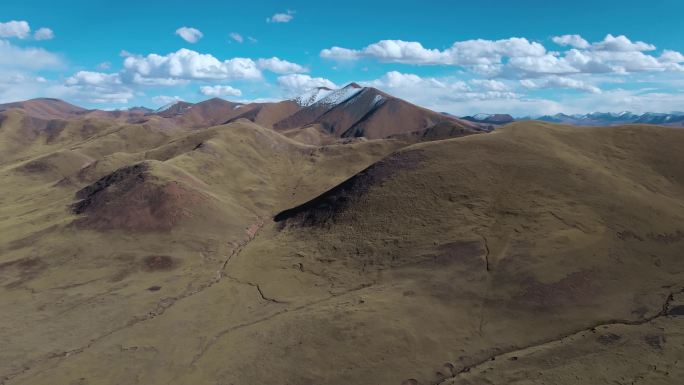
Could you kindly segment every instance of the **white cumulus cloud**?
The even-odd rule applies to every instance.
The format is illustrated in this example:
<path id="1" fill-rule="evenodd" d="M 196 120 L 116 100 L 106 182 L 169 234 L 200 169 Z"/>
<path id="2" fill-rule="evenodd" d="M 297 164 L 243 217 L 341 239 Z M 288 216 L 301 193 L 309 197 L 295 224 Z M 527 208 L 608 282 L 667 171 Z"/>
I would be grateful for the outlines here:
<path id="1" fill-rule="evenodd" d="M 236 32 L 231 32 L 229 35 L 230 38 L 235 41 L 239 43 L 243 43 L 244 41 L 244 39 L 242 35 Z"/>
<path id="2" fill-rule="evenodd" d="M 80 71 L 65 80 L 66 85 L 93 85 L 97 86 L 104 85 L 117 85 L 121 84 L 121 80 L 118 73 L 110 74 L 97 72 L 85 71 Z"/>
<path id="3" fill-rule="evenodd" d="M 279 74 L 283 74 L 298 73 L 309 72 L 306 68 L 298 64 L 283 60 L 276 57 L 265 59 L 257 59 L 257 66 L 261 69 L 270 71 Z"/>
<path id="4" fill-rule="evenodd" d="M 0 38 L 15 38 L 24 39 L 30 36 L 31 29 L 28 22 L 24 21 L 19 21 L 14 20 L 6 22 L 0 22 Z"/>
<path id="5" fill-rule="evenodd" d="M 525 79 L 549 76 L 566 76 L 577 74 L 615 73 L 620 74 L 640 72 L 684 71 L 679 52 L 666 50 L 658 57 L 644 52 L 657 49 L 654 45 L 640 41 L 633 41 L 623 35 L 614 36 L 609 34 L 602 40 L 591 44 L 579 35 L 559 35 L 552 38 L 553 42 L 569 49 L 560 52 L 548 51 L 542 44 L 519 37 L 496 40 L 475 39 L 455 42 L 448 48 L 443 50 L 424 47 L 420 42 L 397 40 L 382 40 L 360 49 L 345 48 L 336 46 L 321 50 L 320 57 L 337 60 L 352 60 L 364 58 L 386 62 L 419 65 L 446 65 L 463 67 L 481 76 Z"/>
<path id="6" fill-rule="evenodd" d="M 26 39 L 31 37 L 31 27 L 27 21 L 19 21 L 13 20 L 6 22 L 0 22 L 0 38 L 11 38 Z M 36 40 L 49 40 L 54 38 L 54 32 L 49 28 L 42 27 L 34 32 L 33 37 Z"/>
<path id="7" fill-rule="evenodd" d="M 324 58 L 336 60 L 351 60 L 358 59 L 361 55 L 360 51 L 335 46 L 328 49 L 324 49 L 320 52 L 320 56 Z"/>
<path id="8" fill-rule="evenodd" d="M 466 101 L 483 101 L 504 99 L 509 100 L 516 99 L 520 96 L 510 90 L 502 82 L 474 81 L 469 84 L 462 80 L 448 77 L 441 78 L 429 77 L 424 77 L 414 74 L 391 71 L 377 79 L 360 83 L 375 87 L 389 91 L 393 95 L 403 98 L 413 103 L 435 109 L 440 110 L 438 106 L 443 106 Z M 497 90 L 491 88 L 498 88 Z"/>
<path id="9" fill-rule="evenodd" d="M 445 89 L 449 87 L 447 84 L 432 77 L 423 78 L 415 74 L 406 73 L 402 73 L 398 71 L 390 71 L 378 79 L 368 82 L 369 85 L 380 88 L 396 89 L 420 87 L 429 88 L 440 88 Z M 460 81 L 452 84 L 452 89 L 454 85 L 461 90 L 467 90 L 468 88 L 464 82 Z"/>
<path id="10" fill-rule="evenodd" d="M 338 47 L 321 50 L 320 56 L 324 58 L 345 60 L 361 58 L 369 58 L 387 62 L 427 65 L 489 65 L 501 63 L 503 57 L 527 57 L 542 56 L 546 54 L 546 50 L 541 44 L 522 38 L 515 37 L 494 41 L 481 39 L 456 42 L 447 50 L 431 49 L 425 48 L 421 43 L 401 40 L 384 40 L 371 44 L 360 50 Z"/>
<path id="11" fill-rule="evenodd" d="M 633 42 L 624 35 L 615 36 L 608 34 L 603 41 L 594 43 L 592 47 L 597 50 L 614 51 L 621 51 L 625 52 L 634 51 L 651 51 L 657 49 L 654 45 L 639 41 Z"/>
<path id="12" fill-rule="evenodd" d="M 75 99 L 86 101 L 92 103 L 127 103 L 134 95 L 133 90 L 127 85 L 123 83 L 118 73 L 112 74 L 88 71 L 80 71 L 65 80 L 65 85 L 67 90 L 66 95 Z"/>
<path id="13" fill-rule="evenodd" d="M 224 85 L 217 85 L 213 86 L 204 86 L 200 88 L 200 93 L 207 96 L 219 97 L 222 96 L 234 96 L 238 97 L 242 95 L 241 90 L 235 88 L 230 86 Z"/>
<path id="14" fill-rule="evenodd" d="M 203 33 L 199 30 L 195 28 L 189 27 L 183 27 L 179 28 L 174 32 L 187 42 L 190 43 L 195 43 L 203 37 Z"/>
<path id="15" fill-rule="evenodd" d="M 474 86 L 489 91 L 508 91 L 510 90 L 509 86 L 502 82 L 497 80 L 489 79 L 474 79 L 469 82 Z"/>
<path id="16" fill-rule="evenodd" d="M 298 74 L 289 74 L 289 75 L 278 76 L 277 82 L 286 95 L 291 96 L 299 94 L 317 87 L 325 87 L 333 89 L 338 87 L 333 82 L 327 79 L 319 77 L 312 77 L 308 75 Z"/>
<path id="17" fill-rule="evenodd" d="M 515 77 L 533 77 L 541 75 L 556 74 L 570 74 L 581 72 L 561 58 L 551 54 L 547 54 L 542 56 L 527 56 L 511 58 L 505 66 L 502 75 L 509 75 Z"/>
<path id="18" fill-rule="evenodd" d="M 365 47 L 361 52 L 361 55 L 377 59 L 384 61 L 406 63 L 441 63 L 450 61 L 448 55 L 436 49 L 426 49 L 418 42 L 408 42 L 400 40 L 383 40 Z"/>
<path id="19" fill-rule="evenodd" d="M 287 23 L 293 20 L 294 16 L 294 12 L 289 10 L 287 12 L 283 13 L 277 13 L 270 17 L 265 20 L 269 23 Z"/>
<path id="20" fill-rule="evenodd" d="M 575 34 L 567 35 L 556 36 L 552 38 L 553 42 L 561 46 L 570 46 L 575 48 L 584 49 L 588 48 L 590 45 L 586 40 L 579 35 Z"/>
<path id="21" fill-rule="evenodd" d="M 230 80 L 259 79 L 263 76 L 257 65 L 251 58 L 234 58 L 222 61 L 209 54 L 204 54 L 184 48 L 166 55 L 150 54 L 146 56 L 129 56 L 124 59 L 124 70 L 127 77 L 139 82 L 147 82 L 160 83 L 182 80 Z"/>
<path id="22" fill-rule="evenodd" d="M 684 55 L 678 52 L 670 50 L 664 50 L 660 56 L 659 61 L 663 63 L 680 63 L 684 62 Z"/>
<path id="23" fill-rule="evenodd" d="M 168 87 L 188 84 L 197 81 L 206 83 L 199 88 L 199 92 L 208 96 L 242 96 L 242 91 L 232 86 L 215 83 L 230 81 L 264 80 L 262 70 L 282 74 L 291 74 L 308 70 L 297 64 L 274 57 L 255 60 L 248 58 L 233 58 L 221 60 L 209 54 L 205 54 L 183 48 L 165 55 L 149 54 L 145 56 L 132 54 L 127 52 L 123 55 L 123 68 L 118 72 L 111 73 L 87 71 L 78 71 L 64 81 L 63 86 L 73 93 L 77 91 L 82 100 L 95 101 L 110 100 L 114 102 L 122 102 L 129 99 L 146 88 L 160 86 Z M 278 83 L 290 88 L 305 87 L 304 83 L 330 85 L 330 81 L 323 81 L 319 78 L 281 78 Z M 110 69 L 110 64 L 99 65 L 100 69 Z M 0 54 L 3 47 L 0 43 Z"/>
<path id="24" fill-rule="evenodd" d="M 35 40 L 50 40 L 54 38 L 54 32 L 49 28 L 39 28 L 33 35 Z"/>
<path id="25" fill-rule="evenodd" d="M 62 59 L 57 55 L 41 48 L 25 47 L 19 47 L 12 44 L 8 41 L 0 40 L 0 70 L 5 71 L 9 69 L 35 70 L 44 69 L 55 69 L 61 67 L 63 63 Z"/>
<path id="26" fill-rule="evenodd" d="M 601 93 L 601 89 L 593 85 L 581 80 L 565 77 L 553 76 L 548 78 L 538 79 L 524 79 L 520 81 L 521 85 L 526 88 L 534 89 L 549 88 L 564 88 L 573 89 L 596 94 Z"/>

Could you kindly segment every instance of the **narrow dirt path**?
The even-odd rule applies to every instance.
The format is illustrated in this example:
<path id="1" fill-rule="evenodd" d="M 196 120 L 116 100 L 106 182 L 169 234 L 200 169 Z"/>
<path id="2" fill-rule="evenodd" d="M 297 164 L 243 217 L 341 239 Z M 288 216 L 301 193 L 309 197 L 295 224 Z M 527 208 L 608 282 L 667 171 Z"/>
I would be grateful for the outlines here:
<path id="1" fill-rule="evenodd" d="M 503 356 L 510 355 L 511 353 L 522 352 L 566 339 L 604 326 L 617 325 L 622 325 L 637 326 L 646 324 L 661 317 L 667 316 L 672 302 L 674 298 L 674 290 L 666 298 L 659 312 L 649 317 L 637 321 L 625 320 L 612 320 L 604 321 L 582 329 L 572 331 L 559 337 L 517 348 L 508 350 L 494 355 L 489 356 L 470 365 L 465 366 L 443 381 L 438 385 L 449 385 L 461 375 L 479 367 L 484 364 Z"/>
<path id="2" fill-rule="evenodd" d="M 156 306 L 146 314 L 133 317 L 128 322 L 113 329 L 91 340 L 86 344 L 80 347 L 73 349 L 56 353 L 52 353 L 25 363 L 17 370 L 9 373 L 0 379 L 0 385 L 7 385 L 15 378 L 30 371 L 37 366 L 45 362 L 57 359 L 65 359 L 79 354 L 85 351 L 100 341 L 116 333 L 139 324 L 153 319 L 164 314 L 167 310 L 180 301 L 198 294 L 211 287 L 219 282 L 226 277 L 224 271 L 230 260 L 241 252 L 245 246 L 255 238 L 264 226 L 264 220 L 258 217 L 258 220 L 247 229 L 247 238 L 240 242 L 236 246 L 221 264 L 214 278 L 206 282 L 191 290 L 186 291 L 177 296 L 165 298 L 158 302 Z M 261 292 L 260 288 L 256 288 Z"/>
<path id="3" fill-rule="evenodd" d="M 214 335 L 200 350 L 191 361 L 190 365 L 193 366 L 201 359 L 203 355 L 223 337 L 237 330 L 252 326 L 270 320 L 286 313 L 294 313 L 328 301 L 335 298 L 353 293 L 371 287 L 373 284 L 362 284 L 360 286 L 313 301 L 291 308 L 285 308 L 263 317 L 252 321 L 231 326 Z"/>

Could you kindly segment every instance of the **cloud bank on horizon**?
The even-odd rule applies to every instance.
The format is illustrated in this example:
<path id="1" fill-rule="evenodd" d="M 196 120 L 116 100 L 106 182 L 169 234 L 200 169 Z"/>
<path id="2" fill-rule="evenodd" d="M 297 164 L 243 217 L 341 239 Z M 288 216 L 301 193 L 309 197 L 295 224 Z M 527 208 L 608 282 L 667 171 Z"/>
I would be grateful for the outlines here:
<path id="1" fill-rule="evenodd" d="M 201 26 L 182 25 L 168 33 L 169 38 L 201 48 L 181 47 L 161 53 L 153 52 L 130 53 L 123 46 L 118 58 L 102 57 L 90 68 L 69 61 L 69 52 L 58 52 L 42 47 L 40 43 L 59 38 L 49 27 L 42 27 L 34 31 L 27 20 L 0 20 L 0 103 L 35 97 L 56 97 L 89 106 L 120 108 L 137 104 L 159 105 L 172 100 L 197 100 L 209 97 L 222 97 L 240 100 L 274 100 L 291 97 L 315 87 L 338 87 L 353 81 L 378 88 L 428 108 L 458 114 L 481 112 L 511 113 L 515 115 L 631 110 L 635 112 L 681 110 L 684 103 L 684 54 L 620 34 L 606 33 L 604 38 L 591 42 L 580 34 L 559 34 L 536 40 L 519 36 L 497 39 L 457 39 L 444 48 L 431 47 L 419 41 L 388 39 L 366 42 L 357 46 L 329 44 L 309 53 L 305 63 L 258 49 L 260 43 L 245 32 L 227 29 L 221 38 L 202 32 Z M 226 44 L 250 42 L 259 56 L 234 56 L 207 51 L 200 46 L 204 39 L 222 38 Z M 265 20 L 275 32 L 301 20 L 290 10 L 273 14 Z M 301 58 L 303 48 L 292 44 L 292 57 Z M 367 67 L 376 68 L 371 75 Z"/>

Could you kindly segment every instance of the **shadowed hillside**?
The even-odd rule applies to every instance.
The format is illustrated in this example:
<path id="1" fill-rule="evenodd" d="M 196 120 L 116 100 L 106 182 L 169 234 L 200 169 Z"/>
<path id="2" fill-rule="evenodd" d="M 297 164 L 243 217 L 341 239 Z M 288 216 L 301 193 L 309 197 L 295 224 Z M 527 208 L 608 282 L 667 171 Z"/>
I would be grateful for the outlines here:
<path id="1" fill-rule="evenodd" d="M 439 124 L 446 125 L 462 130 L 467 134 L 479 132 L 479 126 L 473 123 L 425 109 L 389 95 L 374 88 L 360 86 L 353 83 L 343 88 L 331 92 L 326 96 L 312 104 L 305 107 L 288 117 L 274 124 L 274 129 L 283 130 L 315 124 L 319 125 L 327 132 L 337 137 L 356 137 L 383 138 L 429 130 Z"/>
<path id="2" fill-rule="evenodd" d="M 162 314 L 177 301 L 197 295 L 224 279 L 223 267 L 245 242 L 254 237 L 268 216 L 336 184 L 402 145 L 399 141 L 363 141 L 352 144 L 320 147 L 303 145 L 253 123 L 234 123 L 193 132 L 160 130 L 146 125 L 132 125 L 104 122 L 87 131 L 82 121 L 70 121 L 52 140 L 44 130 L 38 129 L 34 137 L 26 137 L 19 148 L 7 153 L 0 170 L 4 183 L 0 190 L 0 304 L 14 310 L 3 314 L 2 325 L 11 325 L 12 334 L 0 333 L 4 347 L 0 367 L 2 384 L 23 373 L 23 364 L 31 367 L 61 358 L 56 351 L 73 349 Z M 17 145 L 12 135 L 18 134 L 24 114 L 11 111 L 1 130 L 9 145 Z M 39 327 L 43 315 L 53 318 L 49 327 Z M 30 352 L 22 352 L 22 346 L 34 346 L 33 341 L 43 341 Z M 55 330 L 74 330 L 69 333 L 55 333 Z"/>
<path id="3" fill-rule="evenodd" d="M 542 383 L 598 383 L 622 373 L 641 373 L 657 383 L 668 383 L 682 372 L 678 369 L 684 265 L 680 256 L 684 239 L 684 159 L 678 146 L 684 139 L 682 130 L 660 127 L 577 128 L 530 122 L 514 123 L 492 133 L 409 145 L 399 140 L 355 140 L 345 144 L 309 145 L 244 120 L 205 129 L 165 131 L 146 125 L 104 125 L 91 132 L 72 120 L 51 142 L 42 129 L 2 162 L 0 194 L 0 300 L 2 317 L 0 373 L 3 384 L 105 383 L 368 384 L 470 384 L 511 382 L 520 371 Z M 10 139 L 23 114 L 10 112 L 1 130 Z M 569 362 L 540 372 L 559 355 Z M 643 357 L 643 361 L 621 361 L 622 354 Z M 596 360 L 583 359 L 591 351 Z"/>

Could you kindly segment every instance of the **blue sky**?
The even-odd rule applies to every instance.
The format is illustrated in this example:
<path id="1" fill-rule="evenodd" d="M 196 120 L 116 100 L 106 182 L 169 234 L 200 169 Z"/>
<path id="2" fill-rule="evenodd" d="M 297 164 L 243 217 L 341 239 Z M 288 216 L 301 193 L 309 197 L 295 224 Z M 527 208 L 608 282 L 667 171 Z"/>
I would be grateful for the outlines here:
<path id="1" fill-rule="evenodd" d="M 485 112 L 507 112 L 518 116 L 550 113 L 631 110 L 635 112 L 684 110 L 684 40 L 679 32 L 684 2 L 675 0 L 550 2 L 546 1 L 355 1 L 336 2 L 286 1 L 85 1 L 5 0 L 0 13 L 0 103 L 41 96 L 58 97 L 86 107 L 121 108 L 137 105 L 156 107 L 175 99 L 199 101 L 216 95 L 233 101 L 274 100 L 290 97 L 316 86 L 341 86 L 351 81 L 371 85 L 426 107 L 458 114 Z"/>

